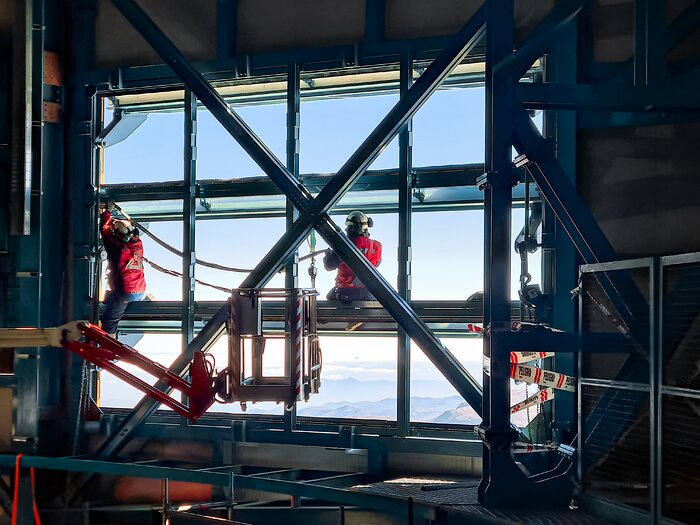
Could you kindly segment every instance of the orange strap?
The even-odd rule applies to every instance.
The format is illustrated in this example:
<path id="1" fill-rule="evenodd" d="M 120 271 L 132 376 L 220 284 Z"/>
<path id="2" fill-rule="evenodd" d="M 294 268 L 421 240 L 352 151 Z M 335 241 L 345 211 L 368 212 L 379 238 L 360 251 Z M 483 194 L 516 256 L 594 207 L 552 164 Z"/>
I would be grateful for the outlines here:
<path id="1" fill-rule="evenodd" d="M 17 525 L 19 492 L 20 470 L 22 454 L 18 454 L 16 458 L 16 466 L 15 473 L 13 502 L 12 515 L 12 525 Z M 35 499 L 33 497 L 33 510 L 35 525 L 41 525 L 38 511 Z M 34 493 L 35 487 L 35 472 L 33 466 L 30 469 L 30 474 L 32 493 Z"/>

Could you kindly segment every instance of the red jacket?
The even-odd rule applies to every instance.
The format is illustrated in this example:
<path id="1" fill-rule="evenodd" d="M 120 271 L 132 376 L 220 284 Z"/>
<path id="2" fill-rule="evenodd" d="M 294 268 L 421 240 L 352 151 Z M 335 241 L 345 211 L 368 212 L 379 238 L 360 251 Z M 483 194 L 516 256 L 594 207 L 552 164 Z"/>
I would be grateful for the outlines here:
<path id="1" fill-rule="evenodd" d="M 376 267 L 381 263 L 382 255 L 382 246 L 380 242 L 365 236 L 359 236 L 350 238 L 356 247 L 365 255 L 372 265 Z M 352 288 L 365 287 L 365 285 L 359 280 L 345 263 L 341 261 L 339 265 L 336 280 L 336 286 L 339 288 Z"/>
<path id="2" fill-rule="evenodd" d="M 130 241 L 125 242 L 115 236 L 111 228 L 113 220 L 110 211 L 103 211 L 100 220 L 100 227 L 104 245 L 108 258 L 108 282 L 111 291 L 129 293 L 141 293 L 146 291 L 146 285 L 143 267 L 143 246 L 141 240 L 137 237 L 133 237 Z"/>

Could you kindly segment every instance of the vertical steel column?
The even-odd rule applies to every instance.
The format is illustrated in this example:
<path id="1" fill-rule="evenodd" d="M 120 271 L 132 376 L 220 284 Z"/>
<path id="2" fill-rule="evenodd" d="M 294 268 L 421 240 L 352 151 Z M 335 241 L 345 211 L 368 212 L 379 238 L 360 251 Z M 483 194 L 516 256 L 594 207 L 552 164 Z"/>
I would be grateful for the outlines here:
<path id="1" fill-rule="evenodd" d="M 183 272 L 182 291 L 183 310 L 182 315 L 182 337 L 183 349 L 187 347 L 194 337 L 194 316 L 195 266 L 196 262 L 195 245 L 197 162 L 197 99 L 189 89 L 185 89 L 184 102 L 184 141 L 183 148 L 184 164 L 183 187 L 183 247 L 182 274 Z"/>
<path id="2" fill-rule="evenodd" d="M 290 64 L 288 68 L 287 83 L 287 117 L 286 124 L 287 130 L 286 153 L 286 167 L 293 176 L 298 179 L 299 175 L 300 127 L 300 74 L 301 68 L 299 64 Z M 285 263 L 285 289 L 298 288 L 298 250 Z M 290 431 L 296 427 L 296 402 L 290 410 L 285 410 L 284 417 L 284 428 Z M 286 207 L 286 227 L 289 231 L 299 214 L 291 201 L 287 200 Z M 286 341 L 286 356 L 293 356 L 294 349 L 291 334 L 294 327 L 290 317 L 287 321 L 286 331 L 290 334 Z M 290 359 L 289 367 L 293 367 L 293 363 Z M 293 378 L 293 373 L 288 376 Z M 289 313 L 294 309 L 290 308 Z M 290 302 L 294 298 L 290 297 Z"/>
<path id="3" fill-rule="evenodd" d="M 398 220 L 399 224 L 398 233 L 398 293 L 404 300 L 410 304 L 411 298 L 411 271 L 412 249 L 411 245 L 412 227 L 412 144 L 413 136 L 411 118 L 399 132 L 399 163 Z M 397 379 L 397 435 L 402 436 L 408 435 L 410 430 L 410 417 L 411 339 L 400 326 L 398 332 Z M 400 70 L 400 94 L 403 98 L 412 84 L 413 60 L 411 54 L 405 53 L 401 55 Z"/>
<path id="4" fill-rule="evenodd" d="M 12 63 L 12 162 L 10 175 L 9 214 L 10 234 L 15 235 L 29 235 L 31 230 L 32 155 L 33 52 L 33 0 L 15 0 L 14 5 L 13 48 Z"/>
<path id="5" fill-rule="evenodd" d="M 571 301 L 569 291 L 576 287 L 578 260 L 576 250 L 571 240 L 549 205 L 545 201 L 543 213 L 543 292 L 551 297 L 552 317 L 552 326 L 572 333 L 576 328 L 575 303 Z M 544 127 L 543 134 L 557 143 L 557 157 L 567 178 L 575 185 L 576 175 L 576 165 L 577 113 L 573 111 L 549 111 L 544 113 Z M 545 82 L 577 83 L 578 24 L 570 24 L 558 38 L 557 45 L 545 59 Z M 548 421 L 554 421 L 554 441 L 561 442 L 561 431 L 568 429 L 575 431 L 576 400 L 574 395 L 562 391 L 558 393 L 553 404 L 545 404 L 543 410 Z M 575 375 L 575 354 L 561 353 L 554 358 L 557 371 L 570 375 Z"/>
<path id="6" fill-rule="evenodd" d="M 386 0 L 366 0 L 365 5 L 365 44 L 371 45 L 375 45 L 384 41 L 385 35 Z"/>
<path id="7" fill-rule="evenodd" d="M 102 118 L 97 98 L 93 96 L 85 77 L 87 71 L 93 70 L 95 45 L 94 35 L 96 11 L 95 0 L 75 0 L 70 3 L 65 15 L 66 33 L 70 38 L 65 52 L 72 57 L 72 81 L 65 86 L 64 189 L 64 212 L 66 216 L 70 215 L 64 226 L 66 230 L 66 283 L 71 283 L 72 296 L 66 297 L 66 313 L 71 315 L 68 320 L 88 319 L 96 323 L 99 282 L 99 277 L 94 249 L 97 245 L 97 178 L 99 157 L 93 143 L 95 122 Z M 62 377 L 67 408 L 67 417 L 73 429 L 81 427 L 80 420 L 81 392 L 83 361 L 75 356 L 69 355 L 64 357 L 67 371 Z M 97 389 L 97 373 L 92 370 L 90 390 Z M 73 444 L 78 448 L 81 440 L 75 435 Z"/>
<path id="8" fill-rule="evenodd" d="M 663 305 L 664 289 L 663 272 L 664 268 L 659 257 L 654 257 L 650 269 L 650 338 L 650 435 L 650 459 L 651 511 L 652 523 L 662 523 L 663 497 L 664 496 L 662 463 L 663 459 L 663 396 L 662 392 L 664 356 L 663 347 Z"/>
<path id="9" fill-rule="evenodd" d="M 485 159 L 486 173 L 481 179 L 485 205 L 485 242 L 484 323 L 487 328 L 484 339 L 484 355 L 490 362 L 490 377 L 485 377 L 482 417 L 483 433 L 486 446 L 484 450 L 484 470 L 478 498 L 483 505 L 501 506 L 510 499 L 514 480 L 510 475 L 514 465 L 508 448 L 517 435 L 510 426 L 510 405 L 509 348 L 504 345 L 500 337 L 502 333 L 510 331 L 510 233 L 513 181 L 511 139 L 514 81 L 512 71 L 512 60 L 514 37 L 514 0 L 487 0 L 486 91 L 486 144 Z"/>
<path id="10" fill-rule="evenodd" d="M 183 130 L 183 204 L 182 287 L 182 342 L 181 353 L 185 352 L 187 347 L 194 337 L 195 290 L 196 252 L 195 242 L 196 220 L 196 188 L 197 146 L 196 142 L 197 132 L 197 100 L 192 91 L 186 88 L 184 93 Z M 183 393 L 181 397 L 182 403 L 187 403 L 187 396 Z M 183 417 L 182 424 L 187 425 L 187 420 Z"/>
<path id="11" fill-rule="evenodd" d="M 217 0 L 217 12 L 216 16 L 217 24 L 217 34 L 216 38 L 217 46 L 217 60 L 222 61 L 232 58 L 236 55 L 237 33 L 237 0 Z"/>

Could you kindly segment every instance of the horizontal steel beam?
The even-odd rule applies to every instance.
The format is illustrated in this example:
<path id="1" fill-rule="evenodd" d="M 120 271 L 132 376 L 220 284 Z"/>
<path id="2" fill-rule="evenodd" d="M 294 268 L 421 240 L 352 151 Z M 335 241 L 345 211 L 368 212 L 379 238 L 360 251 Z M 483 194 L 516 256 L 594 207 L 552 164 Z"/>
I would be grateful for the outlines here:
<path id="1" fill-rule="evenodd" d="M 202 199 L 229 198 L 241 197 L 283 195 L 282 191 L 266 176 L 236 179 L 198 180 L 195 197 Z M 155 183 L 131 183 L 105 184 L 100 187 L 100 197 L 103 201 L 114 200 L 118 202 L 154 200 L 177 200 L 182 199 L 183 186 L 181 181 L 167 181 Z M 419 167 L 412 170 L 416 189 L 439 188 L 462 186 L 475 186 L 477 178 L 484 173 L 483 164 L 460 165 L 425 167 Z M 353 191 L 397 190 L 399 184 L 397 181 L 398 169 L 368 170 L 358 180 L 353 187 Z M 317 193 L 324 188 L 333 175 L 317 174 L 302 174 L 299 179 L 310 192 Z"/>
<path id="2" fill-rule="evenodd" d="M 648 86 L 626 86 L 591 84 L 531 83 L 519 83 L 516 88 L 516 99 L 527 109 L 554 110 L 599 111 L 658 112 L 685 112 L 689 110 L 700 113 L 700 98 L 697 91 L 684 84 L 671 83 Z"/>
<path id="3" fill-rule="evenodd" d="M 339 488 L 299 482 L 260 478 L 241 474 L 212 472 L 182 468 L 167 467 L 139 464 L 64 458 L 54 458 L 38 456 L 22 456 L 22 467 L 28 468 L 120 476 L 188 482 L 228 488 L 232 482 L 237 489 L 246 489 L 309 498 L 341 504 L 381 510 L 392 515 L 405 517 L 408 512 L 406 499 L 346 490 Z M 435 519 L 436 506 L 414 501 L 413 509 L 414 515 L 422 519 Z M 0 455 L 0 468 L 13 469 L 15 465 L 16 455 Z"/>

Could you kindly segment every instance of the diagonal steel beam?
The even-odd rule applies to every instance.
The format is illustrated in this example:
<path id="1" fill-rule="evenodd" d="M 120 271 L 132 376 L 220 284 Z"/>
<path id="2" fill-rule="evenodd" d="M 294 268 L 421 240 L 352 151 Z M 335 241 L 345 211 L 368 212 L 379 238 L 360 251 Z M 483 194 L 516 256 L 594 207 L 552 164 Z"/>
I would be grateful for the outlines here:
<path id="1" fill-rule="evenodd" d="M 314 226 L 329 244 L 355 272 L 408 334 L 414 339 L 439 369 L 479 414 L 481 410 L 481 389 L 460 363 L 454 358 L 407 304 L 365 259 L 326 214 L 344 195 L 378 155 L 456 66 L 480 40 L 485 28 L 484 8 L 478 11 L 399 102 L 393 108 L 314 200 L 306 190 L 190 64 L 145 13 L 131 0 L 113 0 L 114 4 L 183 80 L 192 91 L 280 188 L 302 213 L 294 225 L 263 259 L 240 287 L 260 287 L 266 284 Z M 98 457 L 112 456 L 121 450 L 135 430 L 159 405 L 145 397 L 98 450 Z M 171 366 L 171 370 L 182 374 L 194 353 L 209 346 L 225 329 L 227 308 L 226 304 L 195 338 L 185 352 Z M 163 390 L 164 385 L 155 385 Z"/>
<path id="2" fill-rule="evenodd" d="M 514 54 L 505 60 L 500 61 L 494 68 L 496 72 L 512 67 L 513 71 L 512 76 L 516 84 L 540 56 L 548 49 L 576 18 L 583 6 L 583 0 L 564 0 L 557 3 L 531 33 Z"/>

